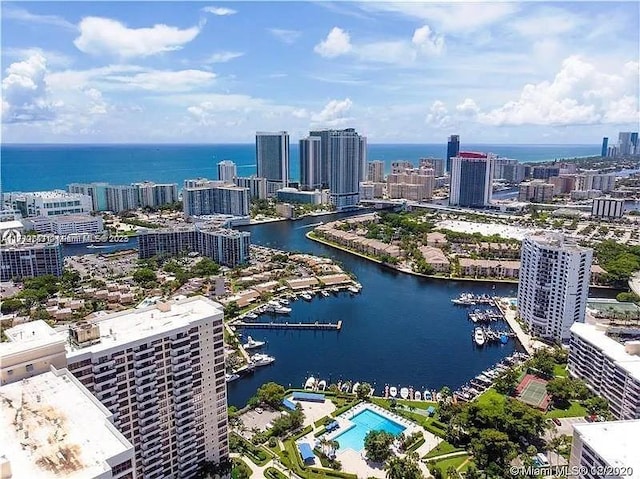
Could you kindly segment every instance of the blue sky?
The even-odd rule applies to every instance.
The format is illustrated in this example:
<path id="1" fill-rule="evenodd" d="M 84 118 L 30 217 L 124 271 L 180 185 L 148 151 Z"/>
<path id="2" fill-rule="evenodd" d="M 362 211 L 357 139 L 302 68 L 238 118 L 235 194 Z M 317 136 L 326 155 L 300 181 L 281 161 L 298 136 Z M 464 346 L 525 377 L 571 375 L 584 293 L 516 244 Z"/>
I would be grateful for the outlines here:
<path id="1" fill-rule="evenodd" d="M 469 143 L 599 143 L 602 136 L 616 137 L 619 130 L 639 130 L 639 11 L 637 2 L 506 3 L 328 2 L 2 2 L 2 142 L 252 142 L 256 130 L 288 130 L 294 139 L 305 135 L 310 128 L 355 127 L 374 143 L 441 143 L 449 134 L 458 133 Z"/>

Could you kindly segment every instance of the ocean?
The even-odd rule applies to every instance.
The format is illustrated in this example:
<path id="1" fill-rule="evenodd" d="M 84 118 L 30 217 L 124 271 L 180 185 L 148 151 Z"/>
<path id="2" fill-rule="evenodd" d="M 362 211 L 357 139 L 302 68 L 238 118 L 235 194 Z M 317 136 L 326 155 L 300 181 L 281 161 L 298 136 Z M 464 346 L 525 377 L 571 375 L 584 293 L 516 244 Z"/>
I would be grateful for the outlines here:
<path id="1" fill-rule="evenodd" d="M 55 189 L 65 189 L 67 184 L 75 182 L 107 182 L 113 184 L 126 184 L 145 180 L 183 184 L 184 179 L 200 177 L 217 179 L 217 163 L 225 159 L 236 162 L 239 176 L 248 176 L 256 173 L 255 148 L 253 144 L 174 145 L 170 144 L 68 145 L 37 145 L 2 145 L 0 149 L 0 189 L 5 192 L 12 191 L 33 191 Z M 600 145 L 500 145 L 462 144 L 462 150 L 493 152 L 498 155 L 516 159 L 522 162 L 535 162 L 595 155 L 599 154 Z M 392 161 L 407 160 L 417 163 L 418 158 L 429 156 L 443 158 L 446 154 L 446 144 L 369 144 L 368 149 L 368 160 L 384 160 L 388 172 Z M 292 141 L 290 155 L 291 160 L 290 171 L 292 180 L 296 181 L 299 177 L 298 143 Z"/>

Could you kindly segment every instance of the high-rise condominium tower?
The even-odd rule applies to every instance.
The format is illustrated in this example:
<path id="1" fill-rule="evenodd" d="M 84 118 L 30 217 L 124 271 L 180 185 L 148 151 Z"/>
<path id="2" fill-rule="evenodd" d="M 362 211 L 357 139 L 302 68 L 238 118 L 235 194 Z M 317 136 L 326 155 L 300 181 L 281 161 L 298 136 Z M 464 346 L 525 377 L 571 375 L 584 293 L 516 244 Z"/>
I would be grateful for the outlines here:
<path id="1" fill-rule="evenodd" d="M 317 136 L 310 136 L 299 141 L 300 171 L 300 189 L 307 190 L 313 190 L 322 188 L 321 138 Z"/>
<path id="2" fill-rule="evenodd" d="M 446 168 L 448 172 L 451 172 L 451 159 L 456 156 L 457 156 L 460 151 L 460 139 L 459 135 L 452 135 L 448 138 L 447 149 Z"/>
<path id="3" fill-rule="evenodd" d="M 227 183 L 233 183 L 234 179 L 237 175 L 237 170 L 236 165 L 233 161 L 227 160 L 223 160 L 217 164 L 218 174 L 218 179 Z"/>
<path id="4" fill-rule="evenodd" d="M 359 201 L 359 185 L 363 175 L 362 169 L 366 163 L 366 138 L 359 136 L 355 129 L 332 130 L 329 137 L 329 173 L 329 185 L 331 202 L 339 209 L 356 205 Z"/>
<path id="5" fill-rule="evenodd" d="M 483 207 L 488 205 L 491 201 L 494 164 L 495 156 L 491 154 L 471 152 L 461 152 L 451 159 L 450 182 L 450 193 L 449 204 L 458 206 L 469 207 Z"/>
<path id="6" fill-rule="evenodd" d="M 584 322 L 591 270 L 592 250 L 567 241 L 562 235 L 549 233 L 543 236 L 530 236 L 522 241 L 521 254 L 520 281 L 518 291 L 518 313 L 533 335 L 559 342 L 568 342 L 570 335 L 570 327 L 575 322 Z"/>
<path id="7" fill-rule="evenodd" d="M 285 131 L 278 132 L 256 132 L 256 148 L 257 176 L 266 178 L 267 182 L 268 195 L 275 195 L 277 190 L 288 186 L 290 165 L 289 140 L 289 134 Z"/>

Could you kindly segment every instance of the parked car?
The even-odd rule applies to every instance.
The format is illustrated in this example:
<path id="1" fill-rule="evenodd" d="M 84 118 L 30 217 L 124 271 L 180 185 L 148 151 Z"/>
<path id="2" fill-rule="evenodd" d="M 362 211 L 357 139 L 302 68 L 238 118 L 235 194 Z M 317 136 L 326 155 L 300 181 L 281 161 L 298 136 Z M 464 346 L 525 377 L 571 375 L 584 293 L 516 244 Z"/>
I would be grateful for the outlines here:
<path id="1" fill-rule="evenodd" d="M 553 417 L 555 418 L 552 418 L 552 420 L 557 426 L 561 426 L 561 421 L 557 418 Z"/>

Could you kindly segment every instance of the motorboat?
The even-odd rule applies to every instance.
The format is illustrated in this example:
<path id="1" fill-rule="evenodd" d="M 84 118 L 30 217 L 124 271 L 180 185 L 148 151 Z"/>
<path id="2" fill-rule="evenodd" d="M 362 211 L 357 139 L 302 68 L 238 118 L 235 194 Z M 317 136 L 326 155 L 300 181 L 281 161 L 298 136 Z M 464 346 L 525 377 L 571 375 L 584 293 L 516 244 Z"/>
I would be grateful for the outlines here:
<path id="1" fill-rule="evenodd" d="M 291 302 L 289 300 L 285 298 L 282 298 L 279 300 L 281 304 L 286 305 L 287 305 Z"/>
<path id="2" fill-rule="evenodd" d="M 234 381 L 241 377 L 237 374 L 232 374 L 226 373 L 225 376 L 225 380 L 227 383 L 230 382 Z"/>
<path id="3" fill-rule="evenodd" d="M 327 384 L 325 380 L 320 380 L 317 384 L 317 389 L 320 390 L 324 391 L 326 388 Z"/>
<path id="4" fill-rule="evenodd" d="M 415 391 L 414 394 L 414 398 L 417 402 L 418 401 L 422 400 L 422 396 L 420 391 Z"/>
<path id="5" fill-rule="evenodd" d="M 389 388 L 389 392 L 390 396 L 394 398 L 397 397 L 398 392 L 396 387 L 393 386 Z"/>
<path id="6" fill-rule="evenodd" d="M 405 387 L 402 387 L 400 390 L 400 395 L 402 399 L 408 399 L 409 395 L 409 389 Z"/>
<path id="7" fill-rule="evenodd" d="M 432 395 L 430 391 L 429 390 L 425 390 L 423 394 L 423 399 L 426 401 L 431 401 L 432 399 Z"/>
<path id="8" fill-rule="evenodd" d="M 340 392 L 348 393 L 351 389 L 351 382 L 347 381 L 348 382 L 343 383 L 340 389 L 342 391 Z"/>
<path id="9" fill-rule="evenodd" d="M 258 341 L 254 340 L 251 336 L 247 336 L 247 341 L 243 346 L 244 349 L 253 349 L 258 348 L 264 346 L 265 342 L 266 341 Z"/>
<path id="10" fill-rule="evenodd" d="M 249 313 L 245 315 L 245 319 L 257 319 L 258 317 L 258 315 L 254 313 Z"/>
<path id="11" fill-rule="evenodd" d="M 350 286 L 346 289 L 352 294 L 358 294 L 360 290 L 354 286 Z"/>
<path id="12" fill-rule="evenodd" d="M 389 396 L 389 386 L 387 385 L 385 385 L 384 396 L 386 398 L 390 397 Z"/>
<path id="13" fill-rule="evenodd" d="M 304 389 L 312 390 L 315 389 L 317 380 L 312 376 L 306 380 L 304 385 Z"/>
<path id="14" fill-rule="evenodd" d="M 356 394 L 358 390 L 359 386 L 360 388 L 360 383 L 358 382 L 356 382 L 353 386 L 352 390 L 350 391 L 354 394 Z"/>
<path id="15" fill-rule="evenodd" d="M 307 301 L 311 301 L 312 300 L 312 296 L 307 292 L 305 292 L 301 294 L 301 296 L 302 298 Z"/>
<path id="16" fill-rule="evenodd" d="M 321 293 L 323 297 L 329 297 L 330 295 L 330 293 L 325 290 L 322 290 Z"/>
<path id="17" fill-rule="evenodd" d="M 254 366 L 263 366 L 268 365 L 274 362 L 275 358 L 271 356 L 264 354 L 256 354 L 252 356 L 251 357 L 251 361 Z"/>
<path id="18" fill-rule="evenodd" d="M 292 309 L 288 307 L 283 306 L 279 306 L 277 307 L 273 307 L 272 310 L 274 313 L 281 314 L 287 314 L 291 313 Z"/>
<path id="19" fill-rule="evenodd" d="M 475 343 L 479 346 L 483 346 L 485 344 L 486 338 L 484 331 L 480 328 L 475 328 L 474 335 L 474 339 Z"/>

